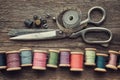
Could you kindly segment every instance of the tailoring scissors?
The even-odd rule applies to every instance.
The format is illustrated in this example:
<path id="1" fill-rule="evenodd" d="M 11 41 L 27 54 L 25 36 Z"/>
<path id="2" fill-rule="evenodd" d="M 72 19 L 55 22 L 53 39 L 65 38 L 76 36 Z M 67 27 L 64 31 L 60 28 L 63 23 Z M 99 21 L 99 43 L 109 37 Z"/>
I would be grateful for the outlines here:
<path id="1" fill-rule="evenodd" d="M 106 17 L 106 13 L 105 11 L 102 7 L 98 6 L 94 6 L 96 7 L 92 7 L 88 12 L 88 16 L 86 20 L 82 21 L 80 21 L 80 25 L 78 30 L 77 28 L 77 31 L 74 32 L 74 31 L 69 34 L 66 32 L 69 32 L 70 29 L 67 28 L 67 29 L 60 23 L 63 21 L 60 21 L 62 20 L 57 18 L 56 22 L 58 27 L 59 27 L 59 31 L 57 28 L 57 30 L 53 29 L 55 30 L 45 32 L 33 33 L 22 35 L 21 35 L 14 37 L 13 37 L 9 39 L 16 40 L 41 40 L 52 39 L 56 39 L 67 38 L 65 37 L 70 38 L 79 38 L 77 37 L 81 36 L 84 42 L 91 44 L 100 44 L 104 46 L 106 46 L 103 44 L 108 44 L 112 39 L 112 33 L 109 29 L 101 27 L 92 27 L 86 28 L 87 25 L 83 26 L 85 24 L 91 23 L 97 25 L 101 24 L 105 19 Z M 92 41 L 87 39 L 86 37 L 87 33 L 88 33 L 91 32 L 104 32 L 109 35 L 108 39 L 104 40 L 98 40 L 94 41 L 94 40 Z M 97 10 L 101 11 L 103 16 L 102 17 L 100 21 L 96 22 L 91 19 L 91 14 L 94 10 Z"/>

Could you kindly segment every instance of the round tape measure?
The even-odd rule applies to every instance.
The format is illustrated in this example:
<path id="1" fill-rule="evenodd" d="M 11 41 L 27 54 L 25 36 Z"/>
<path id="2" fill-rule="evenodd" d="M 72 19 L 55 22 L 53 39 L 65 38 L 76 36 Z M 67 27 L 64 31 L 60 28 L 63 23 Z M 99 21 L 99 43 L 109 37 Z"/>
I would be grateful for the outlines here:
<path id="1" fill-rule="evenodd" d="M 81 17 L 80 19 L 80 13 L 76 12 L 78 11 L 73 10 L 70 10 L 66 11 L 63 15 L 62 19 L 64 27 L 67 28 L 74 28 L 79 26 L 80 25 L 80 21 Z"/>

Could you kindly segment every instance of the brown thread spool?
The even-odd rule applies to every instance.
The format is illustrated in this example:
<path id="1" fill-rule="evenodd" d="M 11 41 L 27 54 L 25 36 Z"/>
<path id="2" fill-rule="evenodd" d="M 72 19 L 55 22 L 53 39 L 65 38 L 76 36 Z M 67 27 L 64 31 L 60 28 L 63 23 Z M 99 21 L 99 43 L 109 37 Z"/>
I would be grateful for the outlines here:
<path id="1" fill-rule="evenodd" d="M 34 56 L 33 61 L 33 65 L 32 69 L 39 70 L 46 70 L 46 65 L 47 55 L 47 51 L 39 50 L 34 50 Z"/>
<path id="2" fill-rule="evenodd" d="M 70 70 L 73 71 L 83 71 L 83 52 L 71 52 L 71 66 Z"/>
<path id="3" fill-rule="evenodd" d="M 114 70 L 117 70 L 117 66 L 116 68 L 117 62 L 117 55 L 120 54 L 116 51 L 110 50 L 109 49 L 110 57 L 108 64 L 107 63 L 106 67 Z"/>
<path id="4" fill-rule="evenodd" d="M 21 69 L 20 64 L 20 58 L 19 53 L 21 52 L 17 51 L 8 51 L 7 53 L 6 51 L 7 63 L 7 71 L 11 71 L 20 70 Z"/>

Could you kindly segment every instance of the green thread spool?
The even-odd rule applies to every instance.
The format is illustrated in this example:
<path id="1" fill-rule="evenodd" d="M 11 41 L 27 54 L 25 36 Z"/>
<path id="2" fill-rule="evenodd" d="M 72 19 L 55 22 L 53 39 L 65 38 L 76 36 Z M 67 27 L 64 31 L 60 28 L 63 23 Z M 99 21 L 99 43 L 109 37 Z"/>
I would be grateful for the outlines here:
<path id="1" fill-rule="evenodd" d="M 55 68 L 59 67 L 57 65 L 58 63 L 59 51 L 57 50 L 49 50 L 49 57 L 47 67 Z"/>
<path id="2" fill-rule="evenodd" d="M 21 66 L 25 67 L 26 66 L 32 66 L 32 49 L 28 48 L 24 49 L 20 49 L 21 62 Z"/>
<path id="3" fill-rule="evenodd" d="M 120 58 L 118 58 L 119 60 L 118 66 L 117 66 L 120 70 Z M 120 50 L 119 53 L 120 55 Z M 120 56 L 119 55 L 119 57 L 120 57 Z"/>
<path id="4" fill-rule="evenodd" d="M 97 68 L 95 68 L 95 71 L 103 72 L 107 72 L 105 68 L 106 62 L 106 58 L 108 55 L 107 54 L 97 53 Z"/>
<path id="5" fill-rule="evenodd" d="M 95 66 L 96 64 L 95 63 L 96 53 L 96 49 L 94 48 L 85 48 L 85 65 L 90 66 Z"/>

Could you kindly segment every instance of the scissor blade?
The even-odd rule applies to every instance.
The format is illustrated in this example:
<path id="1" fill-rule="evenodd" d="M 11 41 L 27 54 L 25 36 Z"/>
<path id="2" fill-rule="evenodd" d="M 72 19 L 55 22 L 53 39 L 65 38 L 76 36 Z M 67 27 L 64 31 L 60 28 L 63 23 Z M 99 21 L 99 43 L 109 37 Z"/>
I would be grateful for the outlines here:
<path id="1" fill-rule="evenodd" d="M 22 35 L 10 38 L 12 40 L 42 40 L 51 39 L 64 38 L 66 36 L 63 34 L 59 33 L 59 30 L 53 30 L 55 31 L 42 32 L 38 33 L 34 33 Z"/>
<path id="2" fill-rule="evenodd" d="M 22 35 L 33 33 L 44 32 L 52 31 L 56 29 L 13 29 L 9 31 L 8 34 L 9 36 L 13 37 L 17 36 Z"/>

